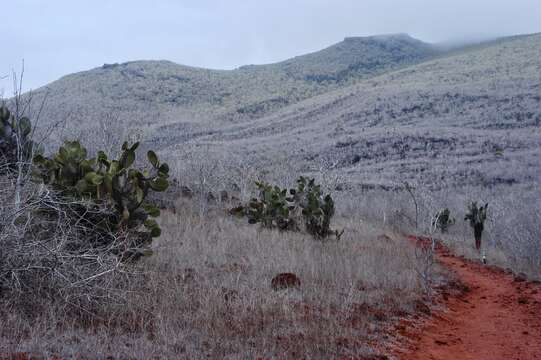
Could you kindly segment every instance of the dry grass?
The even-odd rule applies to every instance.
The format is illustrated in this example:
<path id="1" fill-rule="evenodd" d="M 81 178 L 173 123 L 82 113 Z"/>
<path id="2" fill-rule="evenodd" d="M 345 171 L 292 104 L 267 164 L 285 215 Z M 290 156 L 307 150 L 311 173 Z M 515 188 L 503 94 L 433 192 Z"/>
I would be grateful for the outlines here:
<path id="1" fill-rule="evenodd" d="M 48 357 L 56 354 L 62 357 L 101 358 L 215 358 L 315 358 L 326 359 L 375 354 L 380 346 L 391 340 L 391 325 L 394 319 L 415 311 L 424 294 L 417 270 L 421 265 L 410 244 L 400 239 L 394 239 L 354 218 L 340 218 L 335 226 L 347 229 L 341 241 L 318 242 L 302 234 L 263 230 L 222 214 L 222 210 L 214 209 L 206 217 L 200 217 L 195 206 L 185 203 L 177 214 L 167 213 L 162 216 L 164 234 L 155 244 L 155 254 L 141 265 L 142 275 L 122 306 L 108 306 L 91 318 L 67 315 L 50 306 L 47 311 L 31 320 L 6 311 L 3 316 L 4 325 L 0 333 L 0 353 L 24 351 Z M 270 286 L 272 276 L 284 272 L 294 272 L 303 282 L 299 289 L 273 291 Z"/>

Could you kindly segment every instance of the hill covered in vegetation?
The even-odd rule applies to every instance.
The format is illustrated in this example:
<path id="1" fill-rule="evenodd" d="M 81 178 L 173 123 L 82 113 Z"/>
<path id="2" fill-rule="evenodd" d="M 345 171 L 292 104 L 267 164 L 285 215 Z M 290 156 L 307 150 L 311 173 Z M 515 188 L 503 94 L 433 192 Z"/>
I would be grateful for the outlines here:
<path id="1" fill-rule="evenodd" d="M 350 38 L 320 51 L 270 65 L 252 65 L 229 71 L 212 70 L 182 66 L 166 61 L 139 61 L 122 64 L 109 64 L 96 69 L 67 76 L 33 93 L 35 106 L 47 93 L 47 100 L 40 121 L 41 126 L 64 119 L 64 126 L 56 129 L 51 139 L 82 137 L 89 132 L 101 131 L 93 140 L 99 142 L 101 137 L 125 137 L 126 133 L 135 132 L 144 145 L 160 150 L 171 162 L 180 159 L 187 145 L 204 146 L 213 152 L 254 164 L 273 162 L 289 163 L 296 168 L 310 170 L 329 164 L 344 178 L 343 183 L 365 186 L 383 185 L 392 187 L 403 181 L 425 177 L 438 188 L 442 180 L 451 185 L 495 186 L 501 184 L 530 183 L 539 177 L 539 168 L 530 164 L 540 145 L 536 132 L 541 122 L 540 72 L 541 35 L 516 36 L 446 51 L 404 35 L 388 35 L 360 38 Z"/>
<path id="2" fill-rule="evenodd" d="M 153 138 L 157 145 L 167 147 L 169 151 L 181 148 L 186 139 L 194 143 L 211 144 L 219 148 L 252 154 L 253 161 L 271 161 L 294 164 L 300 168 L 317 170 L 323 164 L 330 164 L 346 183 L 396 185 L 406 180 L 421 179 L 438 187 L 467 185 L 492 187 L 501 184 L 531 184 L 539 180 L 541 170 L 535 159 L 540 148 L 539 133 L 541 122 L 541 34 L 503 40 L 451 53 L 414 65 L 396 70 L 308 99 L 256 120 L 239 124 L 208 124 L 205 131 L 195 132 L 190 136 L 176 129 L 176 125 L 159 127 Z"/>
<path id="3" fill-rule="evenodd" d="M 428 59 L 439 53 L 434 47 L 405 35 L 347 38 L 339 43 L 317 52 L 293 58 L 276 64 L 243 66 L 235 70 L 212 70 L 185 66 L 166 61 L 136 61 L 120 64 L 106 64 L 99 68 L 66 76 L 34 92 L 37 104 L 47 93 L 47 105 L 43 118 L 67 118 L 70 123 L 82 127 L 92 127 L 91 121 L 99 114 L 117 113 L 130 126 L 150 126 L 168 123 L 198 122 L 204 120 L 237 121 L 254 119 L 300 101 L 388 71 Z"/>

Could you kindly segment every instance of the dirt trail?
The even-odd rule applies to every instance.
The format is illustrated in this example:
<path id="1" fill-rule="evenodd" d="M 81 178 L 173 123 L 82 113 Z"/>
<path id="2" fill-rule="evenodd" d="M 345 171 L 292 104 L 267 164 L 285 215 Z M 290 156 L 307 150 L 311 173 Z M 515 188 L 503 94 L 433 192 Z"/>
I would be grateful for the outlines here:
<path id="1" fill-rule="evenodd" d="M 399 355 L 399 359 L 410 360 L 474 360 L 526 360 L 541 359 L 541 287 L 537 284 L 530 283 L 496 268 L 486 266 L 454 256 L 447 250 L 441 248 L 438 252 L 438 257 L 442 264 L 454 272 L 459 280 L 470 289 L 459 296 L 450 296 L 446 302 L 447 310 L 434 315 L 423 328 L 421 333 L 414 337 L 412 349 Z"/>

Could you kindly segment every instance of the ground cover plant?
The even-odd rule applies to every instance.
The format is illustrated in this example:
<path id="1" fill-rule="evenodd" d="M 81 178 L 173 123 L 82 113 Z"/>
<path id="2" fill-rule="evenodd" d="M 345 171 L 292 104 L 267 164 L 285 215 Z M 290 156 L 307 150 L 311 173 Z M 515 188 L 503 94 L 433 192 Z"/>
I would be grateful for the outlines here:
<path id="1" fill-rule="evenodd" d="M 165 211 L 161 217 L 162 236 L 153 243 L 154 255 L 139 261 L 140 276 L 132 279 L 130 290 L 125 292 L 122 307 L 106 306 L 83 325 L 73 317 L 66 317 L 62 307 L 49 306 L 48 311 L 32 320 L 16 315 L 1 314 L 5 320 L 0 335 L 0 345 L 5 352 L 25 351 L 46 356 L 77 354 L 84 357 L 145 358 L 204 358 L 275 357 L 295 359 L 300 357 L 323 358 L 339 358 L 343 356 L 372 356 L 378 354 L 379 345 L 390 339 L 389 327 L 409 314 L 416 314 L 422 304 L 431 305 L 424 295 L 415 267 L 419 265 L 412 246 L 399 238 L 381 236 L 380 231 L 353 218 L 335 219 L 339 225 L 347 229 L 340 242 L 321 242 L 307 239 L 303 233 L 263 229 L 235 220 L 216 208 L 206 217 L 199 217 L 197 206 L 185 200 L 175 215 Z M 300 287 L 275 291 L 270 284 L 275 275 L 284 272 L 295 273 L 301 281 Z"/>

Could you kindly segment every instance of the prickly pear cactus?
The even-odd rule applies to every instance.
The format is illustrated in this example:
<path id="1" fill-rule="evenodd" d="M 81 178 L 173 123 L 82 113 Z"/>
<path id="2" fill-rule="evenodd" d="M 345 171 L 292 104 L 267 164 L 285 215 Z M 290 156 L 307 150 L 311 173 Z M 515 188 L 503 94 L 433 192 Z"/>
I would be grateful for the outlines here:
<path id="1" fill-rule="evenodd" d="M 469 221 L 470 225 L 473 229 L 476 249 L 479 251 L 481 247 L 481 243 L 482 235 L 484 228 L 484 223 L 487 217 L 487 213 L 488 203 L 483 206 L 478 207 L 477 202 L 472 202 L 468 207 L 468 211 L 464 219 L 465 221 Z"/>
<path id="2" fill-rule="evenodd" d="M 260 196 L 251 200 L 247 206 L 240 207 L 235 209 L 237 214 L 247 216 L 249 224 L 254 224 L 259 223 L 263 226 L 269 228 L 277 228 L 281 230 L 297 230 L 297 225 L 292 216 L 295 207 L 292 203 L 293 199 L 289 197 L 287 189 L 282 189 L 277 186 L 273 186 L 264 182 L 255 182 Z"/>
<path id="3" fill-rule="evenodd" d="M 331 218 L 334 216 L 335 210 L 334 202 L 330 194 L 324 196 L 319 185 L 315 184 L 315 179 L 309 179 L 301 176 L 297 181 L 297 188 L 294 194 L 297 203 L 302 210 L 302 214 L 307 232 L 317 238 L 324 238 L 335 232 L 330 227 Z"/>
<path id="4" fill-rule="evenodd" d="M 441 210 L 434 216 L 432 226 L 440 230 L 441 233 L 447 233 L 450 226 L 454 225 L 455 224 L 455 220 L 451 215 L 450 210 L 447 208 Z"/>
<path id="5" fill-rule="evenodd" d="M 253 199 L 246 205 L 231 209 L 230 214 L 247 217 L 250 224 L 260 223 L 265 227 L 285 230 L 300 231 L 299 224 L 304 223 L 304 230 L 319 240 L 334 234 L 338 239 L 344 233 L 330 229 L 330 223 L 335 211 L 334 201 L 330 195 L 324 196 L 319 185 L 315 184 L 315 180 L 301 177 L 297 180 L 297 188 L 288 190 L 277 187 L 264 182 L 255 182 L 258 189 L 258 197 Z"/>
<path id="6" fill-rule="evenodd" d="M 0 165 L 7 165 L 12 168 L 19 162 L 30 163 L 33 150 L 35 150 L 35 143 L 30 139 L 32 130 L 31 121 L 26 117 L 22 117 L 18 118 L 8 110 L 8 108 L 4 106 L 0 106 Z"/>
<path id="7" fill-rule="evenodd" d="M 115 233 L 123 231 L 130 231 L 137 234 L 139 240 L 135 247 L 147 245 L 151 242 L 152 238 L 160 236 L 161 230 L 154 218 L 158 217 L 160 213 L 159 209 L 144 200 L 150 191 L 162 192 L 168 188 L 169 166 L 160 162 L 157 156 L 152 150 L 146 155 L 152 168 L 143 170 L 136 169 L 133 165 L 136 159 L 136 153 L 139 143 L 131 145 L 125 142 L 122 146 L 122 153 L 118 159 L 109 159 L 105 153 L 100 151 L 95 158 L 88 158 L 86 149 L 77 141 L 64 143 L 53 157 L 49 158 L 40 155 L 34 156 L 35 176 L 46 184 L 51 186 L 65 196 L 84 201 L 97 207 L 103 207 L 114 210 L 102 219 L 96 219 L 92 222 L 102 227 L 104 231 Z"/>

